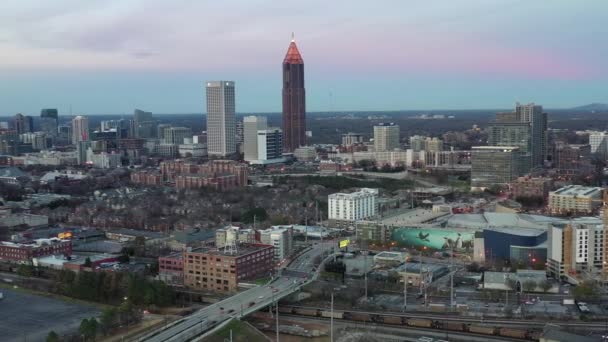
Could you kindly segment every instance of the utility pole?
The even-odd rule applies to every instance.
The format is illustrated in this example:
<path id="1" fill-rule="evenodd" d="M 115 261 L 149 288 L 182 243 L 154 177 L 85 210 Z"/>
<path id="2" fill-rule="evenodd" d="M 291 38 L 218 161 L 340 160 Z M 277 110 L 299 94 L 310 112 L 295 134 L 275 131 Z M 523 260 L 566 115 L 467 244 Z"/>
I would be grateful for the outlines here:
<path id="1" fill-rule="evenodd" d="M 305 221 L 305 241 L 306 245 L 308 241 L 308 236 L 307 232 L 308 230 L 307 220 L 307 216 L 306 214 Z"/>
<path id="2" fill-rule="evenodd" d="M 334 294 L 332 290 L 331 297 L 331 307 L 330 326 L 330 342 L 332 342 L 334 341 L 333 336 L 333 326 L 334 308 Z"/>
<path id="3" fill-rule="evenodd" d="M 280 335 L 279 330 L 279 316 L 278 299 L 276 302 L 276 316 L 275 314 L 276 320 L 276 327 L 275 325 L 276 333 L 276 342 L 279 342 Z"/>
<path id="4" fill-rule="evenodd" d="M 367 258 L 368 252 L 366 251 L 364 255 L 364 279 L 365 285 L 364 283 L 365 291 L 365 300 L 367 303 L 368 297 L 368 286 L 367 267 Z"/>
<path id="5" fill-rule="evenodd" d="M 407 287 L 408 283 L 407 274 L 407 261 L 406 264 L 405 270 L 406 270 L 404 277 L 404 297 L 403 310 L 405 313 L 407 306 Z"/>
<path id="6" fill-rule="evenodd" d="M 455 305 L 454 300 L 454 290 L 453 285 L 454 287 L 453 280 L 454 275 L 453 262 L 453 257 L 454 249 L 452 245 L 452 248 L 450 258 L 450 266 L 451 276 L 450 283 L 451 281 L 450 292 L 451 300 L 450 302 L 452 310 L 454 306 Z"/>

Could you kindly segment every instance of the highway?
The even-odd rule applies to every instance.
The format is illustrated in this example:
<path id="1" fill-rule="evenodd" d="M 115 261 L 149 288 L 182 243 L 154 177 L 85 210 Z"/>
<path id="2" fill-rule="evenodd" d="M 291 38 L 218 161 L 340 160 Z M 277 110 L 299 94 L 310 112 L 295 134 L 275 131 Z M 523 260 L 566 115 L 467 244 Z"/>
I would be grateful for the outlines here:
<path id="1" fill-rule="evenodd" d="M 239 293 L 224 300 L 201 309 L 187 317 L 148 334 L 136 341 L 162 342 L 187 341 L 202 334 L 230 318 L 242 317 L 266 307 L 277 300 L 299 290 L 301 286 L 316 278 L 317 271 L 314 264 L 314 260 L 330 251 L 336 243 L 332 241 L 316 244 L 296 257 L 286 268 L 280 271 L 280 276 L 266 285 L 256 287 Z"/>

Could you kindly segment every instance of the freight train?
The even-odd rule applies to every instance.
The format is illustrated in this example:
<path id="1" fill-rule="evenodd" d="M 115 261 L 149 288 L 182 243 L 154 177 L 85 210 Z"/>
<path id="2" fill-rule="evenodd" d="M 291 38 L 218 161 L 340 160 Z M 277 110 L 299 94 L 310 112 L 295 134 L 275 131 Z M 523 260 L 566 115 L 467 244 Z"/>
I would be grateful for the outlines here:
<path id="1" fill-rule="evenodd" d="M 278 308 L 280 313 L 316 317 L 341 319 L 362 322 L 378 323 L 392 325 L 400 325 L 421 328 L 438 329 L 459 332 L 464 332 L 485 335 L 499 336 L 527 340 L 538 341 L 540 336 L 540 331 L 532 329 L 496 327 L 494 326 L 457 322 L 437 320 L 428 318 L 413 318 L 395 315 L 334 310 L 333 313 L 328 309 L 306 308 L 298 307 L 282 306 Z"/>

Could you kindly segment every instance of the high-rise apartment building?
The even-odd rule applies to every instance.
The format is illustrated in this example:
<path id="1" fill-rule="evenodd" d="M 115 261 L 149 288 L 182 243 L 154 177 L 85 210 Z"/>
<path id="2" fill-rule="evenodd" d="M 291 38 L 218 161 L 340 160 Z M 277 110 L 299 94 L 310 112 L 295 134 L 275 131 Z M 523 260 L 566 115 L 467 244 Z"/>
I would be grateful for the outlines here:
<path id="1" fill-rule="evenodd" d="M 517 103 L 515 112 L 517 121 L 531 124 L 531 161 L 532 167 L 542 167 L 547 154 L 547 113 L 543 113 L 543 107 L 539 105 L 535 105 L 534 103 L 524 104 Z"/>
<path id="2" fill-rule="evenodd" d="M 433 138 L 427 137 L 424 143 L 424 150 L 430 152 L 439 152 L 443 150 L 443 140 L 439 139 L 435 137 Z"/>
<path id="3" fill-rule="evenodd" d="M 489 126 L 488 139 L 488 145 L 493 146 L 514 146 L 518 147 L 521 154 L 521 173 L 525 174 L 529 172 L 531 168 L 532 159 L 531 158 L 532 147 L 531 124 L 526 122 L 501 122 L 497 121 Z"/>
<path id="4" fill-rule="evenodd" d="M 494 186 L 504 186 L 509 184 L 520 175 L 521 154 L 518 147 L 496 146 L 473 146 L 471 154 L 471 189 L 485 189 Z"/>
<path id="5" fill-rule="evenodd" d="M 608 132 L 591 132 L 589 138 L 590 152 L 596 156 L 604 160 L 608 159 Z"/>
<path id="6" fill-rule="evenodd" d="M 283 151 L 283 134 L 281 129 L 276 127 L 271 127 L 266 129 L 258 131 L 257 142 L 257 163 L 263 164 L 267 164 L 284 162 L 286 160 L 282 157 Z"/>
<path id="7" fill-rule="evenodd" d="M 170 144 L 174 144 L 178 145 L 180 144 L 184 144 L 184 138 L 192 138 L 192 130 L 187 127 L 170 127 L 165 129 L 163 133 L 164 135 L 164 139 L 165 143 Z"/>
<path id="8" fill-rule="evenodd" d="M 374 147 L 376 152 L 382 152 L 391 151 L 399 148 L 400 134 L 399 126 L 393 123 L 380 123 L 374 126 Z"/>
<path id="9" fill-rule="evenodd" d="M 425 145 L 426 137 L 418 135 L 414 135 L 409 138 L 410 149 L 411 149 L 415 152 L 423 151 L 425 149 Z"/>
<path id="10" fill-rule="evenodd" d="M 350 133 L 344 134 L 342 136 L 342 146 L 346 147 L 362 143 L 364 142 L 363 135 L 361 134 L 349 132 Z"/>
<path id="11" fill-rule="evenodd" d="M 247 116 L 243 118 L 243 126 L 244 130 L 243 134 L 244 138 L 244 160 L 250 162 L 258 160 L 258 147 L 257 143 L 258 139 L 258 131 L 267 129 L 267 118 L 262 116 Z"/>
<path id="12" fill-rule="evenodd" d="M 72 121 L 72 144 L 77 145 L 81 141 L 89 141 L 89 127 L 88 118 L 83 116 L 76 116 Z"/>
<path id="13" fill-rule="evenodd" d="M 355 221 L 367 219 L 376 215 L 377 211 L 377 207 L 378 189 L 364 188 L 356 192 L 350 193 L 335 193 L 328 196 L 328 217 L 330 220 L 351 221 Z"/>
<path id="14" fill-rule="evenodd" d="M 156 137 L 157 131 L 157 127 L 158 123 L 153 117 L 151 112 L 147 112 L 139 109 L 135 109 L 133 117 L 133 126 L 134 126 L 132 130 L 135 135 L 135 137 L 140 138 L 147 139 Z"/>
<path id="15" fill-rule="evenodd" d="M 283 80 L 282 99 L 282 114 L 284 141 L 284 151 L 291 152 L 300 147 L 306 145 L 306 114 L 305 97 L 304 74 L 304 63 L 301 55 L 297 47 L 294 39 L 292 39 L 282 65 Z"/>
<path id="16" fill-rule="evenodd" d="M 208 81 L 206 85 L 207 113 L 207 140 L 208 154 L 218 156 L 228 156 L 236 153 L 236 147 L 235 102 L 235 85 L 233 81 Z"/>
<path id="17" fill-rule="evenodd" d="M 14 116 L 12 123 L 12 127 L 17 133 L 18 134 L 28 133 L 32 132 L 33 128 L 33 122 L 32 117 L 23 115 L 24 114 L 19 113 Z"/>
<path id="18" fill-rule="evenodd" d="M 41 127 L 41 131 L 45 132 L 49 137 L 56 137 L 58 133 L 58 113 L 57 109 L 42 109 L 40 117 L 41 117 L 41 121 L 40 125 Z"/>

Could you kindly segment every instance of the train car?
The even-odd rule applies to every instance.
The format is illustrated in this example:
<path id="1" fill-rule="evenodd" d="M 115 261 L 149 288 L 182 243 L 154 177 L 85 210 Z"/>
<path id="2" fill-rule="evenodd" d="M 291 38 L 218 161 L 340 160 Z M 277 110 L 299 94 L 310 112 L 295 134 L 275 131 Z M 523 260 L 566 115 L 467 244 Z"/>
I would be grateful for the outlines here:
<path id="1" fill-rule="evenodd" d="M 279 310 L 280 313 L 291 314 L 293 313 L 293 308 L 291 307 L 287 307 L 281 306 L 280 305 Z"/>
<path id="2" fill-rule="evenodd" d="M 382 322 L 386 324 L 401 325 L 403 324 L 403 318 L 398 316 L 381 316 L 382 320 Z"/>
<path id="3" fill-rule="evenodd" d="M 332 312 L 327 310 L 324 310 L 320 312 L 321 317 L 325 317 L 328 318 L 332 317 Z M 333 314 L 333 318 L 340 319 L 342 319 L 344 315 L 343 315 L 344 313 L 340 311 L 334 311 Z"/>
<path id="4" fill-rule="evenodd" d="M 528 337 L 527 331 L 523 329 L 507 328 L 500 328 L 499 330 L 499 334 L 500 336 L 516 338 L 524 339 Z"/>
<path id="5" fill-rule="evenodd" d="M 369 322 L 373 321 L 371 315 L 366 313 L 350 312 L 346 312 L 344 316 L 354 321 Z"/>
<path id="6" fill-rule="evenodd" d="M 443 324 L 444 329 L 450 330 L 453 331 L 466 331 L 466 327 L 464 323 L 458 322 L 445 322 L 447 323 Z"/>
<path id="7" fill-rule="evenodd" d="M 420 327 L 429 328 L 433 327 L 433 321 L 429 319 L 425 319 L 409 318 L 406 322 L 408 326 Z"/>
<path id="8" fill-rule="evenodd" d="M 527 333 L 527 338 L 530 340 L 535 341 L 539 341 L 542 334 L 542 331 L 538 330 L 529 330 Z"/>
<path id="9" fill-rule="evenodd" d="M 495 335 L 498 333 L 498 329 L 496 327 L 488 326 L 484 326 L 473 324 L 471 324 L 468 328 L 469 332 L 487 335 Z"/>
<path id="10" fill-rule="evenodd" d="M 319 316 L 319 310 L 315 309 L 296 308 L 295 307 L 294 312 L 295 314 L 307 316 Z"/>

